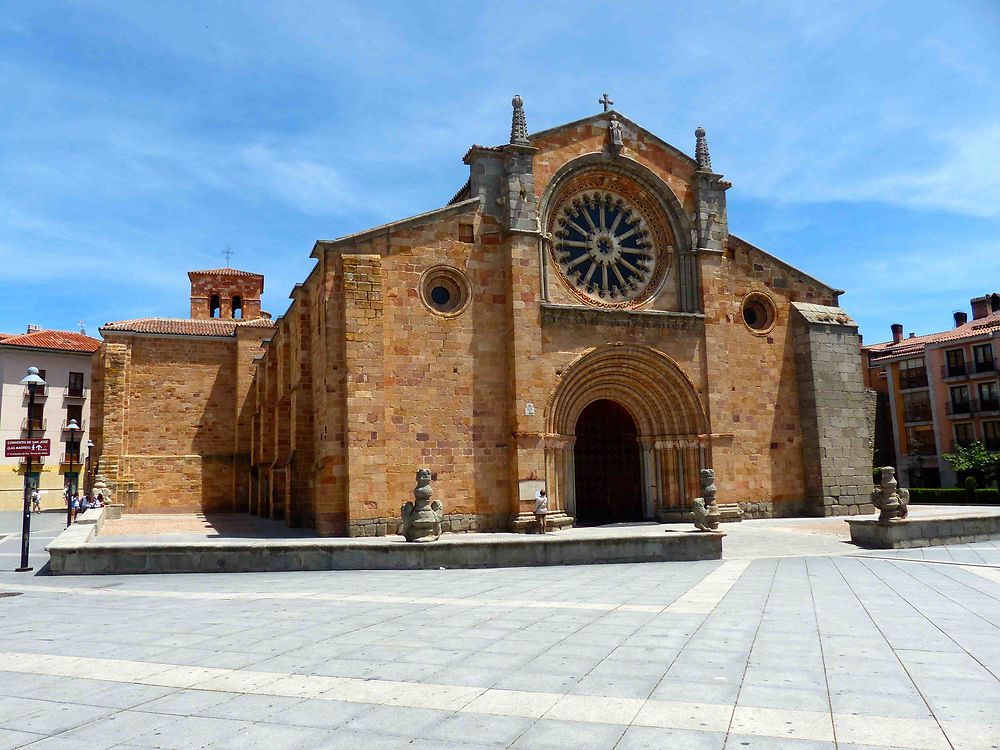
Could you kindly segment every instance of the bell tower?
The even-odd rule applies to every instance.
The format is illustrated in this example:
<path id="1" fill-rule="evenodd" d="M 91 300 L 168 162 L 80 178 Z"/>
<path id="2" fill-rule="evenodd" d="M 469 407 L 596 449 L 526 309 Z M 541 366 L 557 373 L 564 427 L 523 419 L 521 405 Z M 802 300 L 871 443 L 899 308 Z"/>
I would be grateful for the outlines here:
<path id="1" fill-rule="evenodd" d="M 229 268 L 189 271 L 188 275 L 191 283 L 190 308 L 190 318 L 195 319 L 206 319 L 210 318 L 251 320 L 261 317 L 261 297 L 264 287 L 264 277 L 260 274 Z"/>

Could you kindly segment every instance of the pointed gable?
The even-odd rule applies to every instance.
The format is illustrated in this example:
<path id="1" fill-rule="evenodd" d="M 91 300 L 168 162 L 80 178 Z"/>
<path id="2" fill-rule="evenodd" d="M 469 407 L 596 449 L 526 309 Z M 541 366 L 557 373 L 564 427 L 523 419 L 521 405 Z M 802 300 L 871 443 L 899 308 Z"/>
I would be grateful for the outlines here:
<path id="1" fill-rule="evenodd" d="M 694 211 L 694 201 L 691 177 L 697 167 L 697 161 L 615 110 L 611 110 L 529 135 L 530 144 L 538 149 L 533 166 L 536 194 L 541 196 L 555 174 L 567 163 L 578 157 L 607 150 L 609 142 L 609 122 L 613 114 L 622 126 L 624 146 L 618 156 L 638 162 L 652 171 L 668 185 L 686 211 Z"/>

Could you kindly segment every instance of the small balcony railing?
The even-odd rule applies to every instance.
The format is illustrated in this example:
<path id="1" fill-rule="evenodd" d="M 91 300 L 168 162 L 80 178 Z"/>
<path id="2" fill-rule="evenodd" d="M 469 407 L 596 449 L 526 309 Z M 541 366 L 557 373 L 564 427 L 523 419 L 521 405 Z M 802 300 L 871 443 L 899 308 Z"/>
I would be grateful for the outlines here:
<path id="1" fill-rule="evenodd" d="M 87 398 L 88 389 L 84 387 L 78 387 L 68 386 L 65 391 L 65 398 L 83 399 Z"/>
<path id="2" fill-rule="evenodd" d="M 1000 399 L 982 399 L 979 403 L 979 412 L 991 412 L 1000 411 Z"/>
<path id="3" fill-rule="evenodd" d="M 43 418 L 34 418 L 30 419 L 26 418 L 22 420 L 21 427 L 21 432 L 26 432 L 30 429 L 34 432 L 39 433 L 45 431 L 47 426 L 47 420 Z"/>
<path id="4" fill-rule="evenodd" d="M 1000 366 L 998 366 L 998 360 L 994 359 L 989 359 L 985 361 L 976 361 L 974 364 L 974 370 L 976 374 L 990 374 L 1000 371 Z"/>
<path id="5" fill-rule="evenodd" d="M 77 452 L 63 451 L 62 456 L 61 463 L 67 465 L 72 464 L 78 467 L 81 463 L 81 453 Z"/>
<path id="6" fill-rule="evenodd" d="M 30 457 L 33 465 L 38 466 L 45 463 L 47 457 L 39 456 Z M 28 463 L 29 457 L 25 456 L 21 456 L 18 460 L 20 465 L 25 465 Z"/>
<path id="7" fill-rule="evenodd" d="M 947 404 L 947 412 L 948 416 L 969 416 L 974 413 L 973 403 L 970 399 L 969 401 L 956 402 L 952 401 Z"/>
<path id="8" fill-rule="evenodd" d="M 904 413 L 904 421 L 908 423 L 919 422 L 928 422 L 932 420 L 930 406 L 923 408 L 917 408 L 906 410 Z"/>
<path id="9" fill-rule="evenodd" d="M 35 397 L 37 398 L 42 397 L 46 397 L 48 394 L 48 385 L 37 385 L 34 387 Z M 24 386 L 23 394 L 26 398 L 30 396 L 30 390 L 28 385 Z"/>
<path id="10" fill-rule="evenodd" d="M 909 389 L 927 387 L 928 383 L 926 369 L 913 370 L 905 371 L 900 374 L 900 389 Z"/>
<path id="11" fill-rule="evenodd" d="M 79 429 L 75 432 L 81 433 L 86 430 L 86 420 L 80 419 L 82 420 L 77 420 L 77 425 Z M 70 420 L 63 420 L 61 427 L 61 431 L 68 431 L 68 425 Z"/>

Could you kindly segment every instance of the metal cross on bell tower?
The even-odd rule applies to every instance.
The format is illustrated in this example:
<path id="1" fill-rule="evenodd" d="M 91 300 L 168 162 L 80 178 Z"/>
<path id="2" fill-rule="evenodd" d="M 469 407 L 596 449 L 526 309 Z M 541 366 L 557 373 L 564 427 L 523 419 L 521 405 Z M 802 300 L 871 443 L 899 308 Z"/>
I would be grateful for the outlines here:
<path id="1" fill-rule="evenodd" d="M 222 253 L 225 258 L 226 262 L 226 267 L 229 268 L 231 259 L 234 253 L 233 253 L 228 244 L 225 249 Z"/>
<path id="2" fill-rule="evenodd" d="M 609 112 L 610 106 L 614 104 L 613 100 L 611 100 L 606 92 L 604 92 L 602 98 L 598 100 L 598 103 L 602 104 L 604 112 Z"/>

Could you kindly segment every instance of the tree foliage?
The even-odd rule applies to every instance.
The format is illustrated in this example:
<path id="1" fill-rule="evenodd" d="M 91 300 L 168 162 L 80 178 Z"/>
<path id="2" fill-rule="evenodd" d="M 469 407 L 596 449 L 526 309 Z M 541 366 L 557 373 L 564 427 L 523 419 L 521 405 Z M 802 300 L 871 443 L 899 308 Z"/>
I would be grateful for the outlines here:
<path id="1" fill-rule="evenodd" d="M 988 451 L 983 443 L 979 441 L 974 441 L 966 446 L 957 446 L 953 453 L 943 454 L 944 460 L 948 462 L 959 477 L 966 478 L 972 477 L 981 485 L 987 484 L 1000 476 L 1000 453 Z"/>

